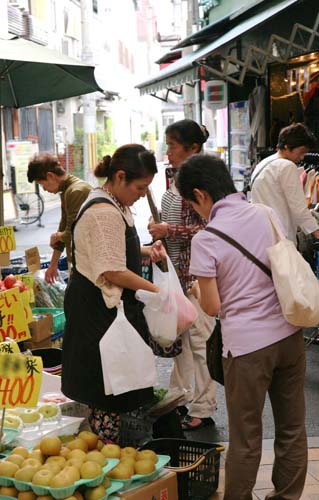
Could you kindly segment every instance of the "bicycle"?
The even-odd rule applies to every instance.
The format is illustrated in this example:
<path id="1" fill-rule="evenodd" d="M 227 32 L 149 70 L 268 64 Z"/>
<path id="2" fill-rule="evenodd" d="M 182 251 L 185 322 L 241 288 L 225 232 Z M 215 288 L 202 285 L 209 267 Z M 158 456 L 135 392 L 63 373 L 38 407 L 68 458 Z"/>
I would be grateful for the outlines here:
<path id="1" fill-rule="evenodd" d="M 38 184 L 35 185 L 35 191 L 28 193 L 16 193 L 17 189 L 16 180 L 15 170 L 14 166 L 11 166 L 11 187 L 13 191 L 16 205 L 18 210 L 19 218 L 19 223 L 25 225 L 32 224 L 38 221 L 38 226 L 43 227 L 41 223 L 41 218 L 44 212 L 44 199 L 40 193 Z"/>
<path id="2" fill-rule="evenodd" d="M 15 193 L 15 198 L 19 213 L 20 223 L 25 225 L 32 224 L 39 221 L 39 226 L 41 226 L 41 218 L 44 212 L 44 200 L 40 193 L 37 191 L 30 193 L 21 194 Z"/>

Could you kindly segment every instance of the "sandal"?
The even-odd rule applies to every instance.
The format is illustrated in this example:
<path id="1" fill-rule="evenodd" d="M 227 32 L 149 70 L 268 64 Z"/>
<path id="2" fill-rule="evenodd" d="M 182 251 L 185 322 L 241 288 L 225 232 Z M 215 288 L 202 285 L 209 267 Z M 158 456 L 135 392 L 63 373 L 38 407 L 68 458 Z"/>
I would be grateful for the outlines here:
<path id="1" fill-rule="evenodd" d="M 213 419 L 209 417 L 210 418 L 203 418 L 193 417 L 189 415 L 186 415 L 183 420 L 181 424 L 182 425 L 182 429 L 185 430 L 189 431 L 196 430 L 209 425 L 215 425 L 215 423 Z"/>

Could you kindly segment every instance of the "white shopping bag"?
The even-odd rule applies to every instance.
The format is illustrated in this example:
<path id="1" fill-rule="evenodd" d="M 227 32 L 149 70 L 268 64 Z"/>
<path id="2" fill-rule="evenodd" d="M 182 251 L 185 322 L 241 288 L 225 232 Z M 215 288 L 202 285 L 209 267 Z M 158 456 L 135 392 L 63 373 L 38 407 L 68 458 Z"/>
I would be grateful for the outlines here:
<path id="1" fill-rule="evenodd" d="M 167 347 L 175 341 L 177 336 L 187 330 L 196 320 L 198 316 L 197 310 L 190 301 L 184 294 L 174 267 L 170 259 L 167 257 L 168 272 L 163 272 L 158 266 L 153 263 L 153 283 L 159 286 L 161 292 L 155 293 L 139 289 L 135 294 L 136 298 L 145 304 L 143 311 L 145 317 L 152 337 L 163 347 Z"/>
<path id="2" fill-rule="evenodd" d="M 155 357 L 151 349 L 144 341 L 125 316 L 122 301 L 118 307 L 117 316 L 100 341 L 99 344 L 103 375 L 105 394 L 119 395 L 131 391 L 151 387 L 157 384 L 157 372 L 155 362 Z"/>

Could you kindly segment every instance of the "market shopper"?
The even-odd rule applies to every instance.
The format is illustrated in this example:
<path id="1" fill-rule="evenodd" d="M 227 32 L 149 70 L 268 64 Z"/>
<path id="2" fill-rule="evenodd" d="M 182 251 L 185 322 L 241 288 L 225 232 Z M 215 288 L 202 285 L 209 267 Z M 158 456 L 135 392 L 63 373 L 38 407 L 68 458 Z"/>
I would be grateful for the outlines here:
<path id="1" fill-rule="evenodd" d="M 204 227 L 205 222 L 180 195 L 175 184 L 175 177 L 182 162 L 189 157 L 200 152 L 209 135 L 205 127 L 200 127 L 194 120 L 184 119 L 169 125 L 166 130 L 167 155 L 171 168 L 167 172 L 169 176 L 168 181 L 169 187 L 162 197 L 161 224 L 156 224 L 152 221 L 149 225 L 149 230 L 154 240 L 165 239 L 168 254 L 176 270 L 185 294 L 192 284 L 193 278 L 189 270 L 191 240 L 198 230 Z M 214 423 L 212 417 L 216 408 L 216 383 L 210 379 L 206 361 L 206 342 L 214 328 L 214 320 L 203 313 L 195 297 L 189 297 L 199 312 L 198 319 L 192 327 L 182 335 L 182 353 L 174 358 L 174 364 L 170 379 L 169 390 L 166 396 L 167 401 L 174 396 L 181 401 L 179 410 L 183 416 L 182 425 L 183 430 L 194 430 L 206 425 Z M 185 404 L 191 403 L 187 414 L 183 415 L 187 411 Z"/>
<path id="2" fill-rule="evenodd" d="M 72 261 L 71 244 L 71 226 L 81 206 L 86 199 L 92 187 L 87 183 L 75 176 L 67 173 L 60 163 L 57 157 L 50 154 L 42 154 L 36 156 L 29 162 L 27 176 L 30 183 L 35 182 L 40 185 L 46 191 L 50 193 L 60 193 L 61 203 L 61 217 L 57 232 L 53 233 L 50 238 L 50 246 L 53 250 L 51 260 L 48 268 L 45 273 L 45 279 L 48 283 L 52 283 L 56 280 L 58 272 L 58 261 L 65 248 L 70 269 Z"/>
<path id="3" fill-rule="evenodd" d="M 113 155 L 104 157 L 99 167 L 99 174 L 103 170 L 106 181 L 102 186 L 91 191 L 87 200 L 80 210 L 73 229 L 73 272 L 65 293 L 65 311 L 66 321 L 62 357 L 62 391 L 69 397 L 89 406 L 89 422 L 93 431 L 104 441 L 118 442 L 120 428 L 121 414 L 134 410 L 153 399 L 153 388 L 140 389 L 119 395 L 105 395 L 99 347 L 99 342 L 117 315 L 117 306 L 122 299 L 127 319 L 147 342 L 149 333 L 143 314 L 143 305 L 135 297 L 135 290 L 141 289 L 157 292 L 159 287 L 141 277 L 141 252 L 138 238 L 130 208 L 140 197 L 145 196 L 147 188 L 157 171 L 155 156 L 140 145 L 130 144 L 118 148 Z"/>
<path id="4" fill-rule="evenodd" d="M 277 147 L 277 153 L 266 158 L 257 165 L 253 173 L 251 183 L 251 193 L 253 203 L 262 203 L 274 209 L 279 217 L 289 239 L 296 243 L 297 231 L 298 227 L 302 230 L 304 234 L 313 234 L 317 239 L 319 236 L 319 228 L 315 218 L 311 214 L 308 210 L 305 197 L 296 164 L 303 159 L 304 155 L 315 145 L 315 139 L 312 133 L 302 123 L 297 123 L 282 129 L 279 135 Z"/>
<path id="5" fill-rule="evenodd" d="M 302 331 L 291 325 L 284 319 L 271 278 L 233 246 L 215 234 L 202 229 L 192 240 L 190 270 L 198 279 L 191 292 L 199 296 L 201 306 L 208 315 L 220 317 L 223 343 L 223 362 L 226 399 L 229 423 L 229 442 L 225 470 L 225 491 L 224 500 L 252 500 L 252 491 L 255 484 L 262 451 L 262 415 L 267 392 L 271 402 L 275 426 L 274 461 L 272 479 L 274 490 L 265 497 L 269 499 L 297 500 L 301 497 L 307 470 L 307 442 L 305 428 L 305 406 L 304 395 L 305 355 Z M 280 226 L 280 220 L 270 208 L 248 203 L 243 194 L 237 192 L 224 162 L 218 158 L 207 155 L 196 155 L 184 162 L 180 168 L 177 185 L 181 194 L 201 216 L 208 220 L 207 227 L 219 230 L 235 240 L 266 265 L 270 267 L 266 249 L 272 245 L 272 231 L 267 211 L 271 210 L 273 216 Z"/>

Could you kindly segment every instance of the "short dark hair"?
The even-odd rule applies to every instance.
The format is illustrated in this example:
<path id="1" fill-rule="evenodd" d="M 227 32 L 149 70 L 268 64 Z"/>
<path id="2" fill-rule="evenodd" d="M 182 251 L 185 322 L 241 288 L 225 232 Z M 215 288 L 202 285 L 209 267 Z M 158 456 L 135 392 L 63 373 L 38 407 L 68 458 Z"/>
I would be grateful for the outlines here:
<path id="1" fill-rule="evenodd" d="M 307 127 L 301 123 L 297 123 L 286 127 L 281 130 L 279 134 L 277 148 L 280 149 L 284 149 L 286 145 L 288 149 L 291 150 L 295 148 L 303 146 L 311 149 L 315 147 L 317 142 L 315 137 L 311 131 Z"/>
<path id="2" fill-rule="evenodd" d="M 58 176 L 63 176 L 66 172 L 60 163 L 57 157 L 48 153 L 45 153 L 34 156 L 32 160 L 29 162 L 27 174 L 28 180 L 31 184 L 34 181 L 46 180 L 48 172 L 52 172 Z"/>
<path id="3" fill-rule="evenodd" d="M 182 163 L 179 169 L 177 179 L 177 187 L 182 197 L 190 201 L 196 202 L 196 198 L 193 191 L 195 188 L 206 191 L 215 203 L 230 194 L 237 192 L 235 186 L 228 170 L 223 160 L 215 156 L 208 154 L 193 155 Z"/>
<path id="4" fill-rule="evenodd" d="M 108 180 L 112 180 L 116 172 L 120 170 L 124 170 L 127 184 L 135 179 L 144 178 L 148 176 L 157 173 L 157 169 L 156 160 L 153 152 L 148 150 L 144 146 L 137 144 L 128 144 L 120 147 L 115 151 L 112 157 L 108 155 L 103 158 L 96 167 L 94 171 L 95 176 L 103 178 L 107 177 Z"/>
<path id="5" fill-rule="evenodd" d="M 192 120 L 188 119 L 184 119 L 170 124 L 166 129 L 164 133 L 181 144 L 187 149 L 191 148 L 192 144 L 197 144 L 199 147 L 198 152 L 201 152 L 202 146 L 207 140 L 209 136 L 209 133 L 205 126 L 201 126 L 196 122 Z"/>

